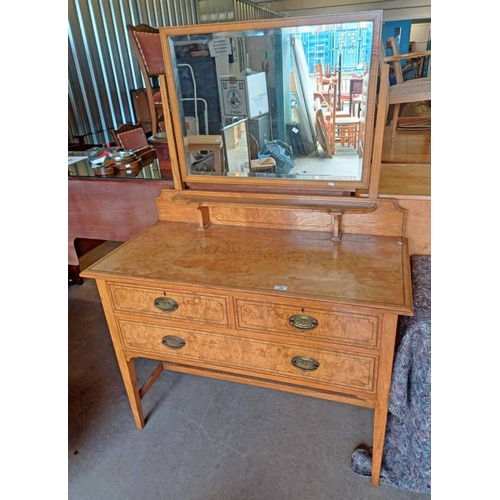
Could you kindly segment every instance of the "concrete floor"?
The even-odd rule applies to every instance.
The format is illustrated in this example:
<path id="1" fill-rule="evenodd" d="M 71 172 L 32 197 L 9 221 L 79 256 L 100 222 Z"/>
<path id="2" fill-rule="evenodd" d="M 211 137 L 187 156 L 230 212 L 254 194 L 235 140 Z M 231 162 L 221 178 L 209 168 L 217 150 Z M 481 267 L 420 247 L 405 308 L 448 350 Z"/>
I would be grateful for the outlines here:
<path id="1" fill-rule="evenodd" d="M 68 464 L 69 500 L 300 500 L 304 498 L 318 500 L 427 500 L 429 495 L 415 493 L 385 485 L 372 487 L 368 478 L 358 476 L 350 470 L 351 453 L 360 443 L 371 444 L 373 410 L 267 389 L 190 375 L 164 372 L 143 400 L 147 426 L 139 431 L 135 426 L 121 378 L 94 280 L 86 280 L 83 285 L 69 287 L 68 360 L 69 385 Z M 136 364 L 140 385 L 148 377 L 156 363 L 149 360 L 137 360 Z"/>

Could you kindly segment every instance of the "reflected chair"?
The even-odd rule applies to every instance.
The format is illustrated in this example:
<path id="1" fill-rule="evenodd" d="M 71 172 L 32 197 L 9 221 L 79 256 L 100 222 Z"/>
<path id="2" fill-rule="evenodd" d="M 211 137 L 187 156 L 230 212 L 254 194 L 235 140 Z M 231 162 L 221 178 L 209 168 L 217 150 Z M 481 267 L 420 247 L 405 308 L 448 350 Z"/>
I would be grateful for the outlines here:
<path id="1" fill-rule="evenodd" d="M 152 126 L 152 134 L 154 135 L 159 131 L 164 130 L 164 126 L 162 118 L 163 114 L 163 109 L 161 96 L 161 92 L 157 90 L 158 85 L 153 86 L 153 79 L 157 79 L 161 75 L 165 75 L 165 70 L 159 30 L 146 24 L 141 24 L 134 26 L 129 24 L 127 27 L 132 46 L 136 55 L 144 82 L 147 96 Z"/>
<path id="2" fill-rule="evenodd" d="M 337 83 L 337 77 L 329 73 L 329 64 L 327 67 L 327 71 L 325 74 L 321 64 L 315 64 L 314 66 L 315 72 L 316 90 L 315 94 L 323 95 L 323 99 L 330 101 L 331 90 L 333 86 Z"/>
<path id="3" fill-rule="evenodd" d="M 340 102 L 340 110 L 343 110 L 346 105 L 348 106 L 348 113 L 345 114 L 353 117 L 353 107 L 361 102 L 361 99 L 363 87 L 363 77 L 351 77 L 351 78 L 343 80 L 341 86 L 341 93 L 339 98 Z"/>
<path id="4" fill-rule="evenodd" d="M 329 129 L 327 126 L 327 122 L 323 114 L 322 109 L 318 109 L 315 111 L 314 120 L 315 130 L 317 137 L 319 143 L 321 147 L 326 154 L 328 158 L 331 158 L 333 154 L 331 142 L 331 124 Z"/>
<path id="5" fill-rule="evenodd" d="M 322 64 L 314 64 L 315 75 L 316 85 L 316 90 L 322 92 L 324 89 L 324 85 L 328 86 L 330 83 L 330 78 L 325 75 L 324 75 L 323 71 Z"/>
<path id="6" fill-rule="evenodd" d="M 395 131 L 400 104 L 431 100 L 431 78 L 419 78 L 406 81 L 402 79 L 402 71 L 396 78 L 396 84 L 391 86 L 389 79 L 389 75 L 390 67 L 388 62 L 395 62 L 414 57 L 425 57 L 430 56 L 430 51 L 423 51 L 418 53 L 395 55 L 381 59 L 380 84 L 374 133 L 372 157 L 372 164 L 370 172 L 369 195 L 370 198 L 377 198 L 379 189 L 382 154 L 385 132 L 389 106 L 393 104 L 398 106 L 398 114 L 395 113 L 393 123 L 391 127 L 391 139 Z"/>
<path id="7" fill-rule="evenodd" d="M 404 54 L 400 54 L 397 42 L 394 37 L 389 37 L 386 43 L 387 48 L 391 49 L 392 55 L 383 59 L 383 63 L 391 63 L 393 68 L 396 84 L 389 89 L 389 104 L 394 104 L 393 115 L 391 122 L 391 138 L 394 138 L 398 122 L 401 104 L 425 100 L 430 100 L 431 88 L 431 82 L 430 78 L 417 78 L 405 81 L 401 61 L 422 58 L 429 58 L 432 51 L 423 51 Z"/>
<path id="8" fill-rule="evenodd" d="M 333 83 L 329 87 L 326 97 L 324 93 L 314 92 L 315 126 L 315 130 L 318 141 L 329 158 L 335 154 L 335 147 L 337 128 L 336 121 L 339 114 L 337 110 L 337 84 Z M 316 112 L 321 110 L 321 114 Z"/>
<path id="9" fill-rule="evenodd" d="M 353 78 L 350 80 L 349 103 L 349 113 L 352 117 L 356 115 L 355 110 L 356 105 L 358 105 L 358 111 L 357 116 L 359 119 L 360 113 L 360 109 L 362 101 L 363 83 L 363 78 Z"/>
<path id="10" fill-rule="evenodd" d="M 141 125 L 135 125 L 127 123 L 122 125 L 115 130 L 112 131 L 115 141 L 116 146 L 128 150 L 138 150 L 149 146 L 146 135 Z"/>

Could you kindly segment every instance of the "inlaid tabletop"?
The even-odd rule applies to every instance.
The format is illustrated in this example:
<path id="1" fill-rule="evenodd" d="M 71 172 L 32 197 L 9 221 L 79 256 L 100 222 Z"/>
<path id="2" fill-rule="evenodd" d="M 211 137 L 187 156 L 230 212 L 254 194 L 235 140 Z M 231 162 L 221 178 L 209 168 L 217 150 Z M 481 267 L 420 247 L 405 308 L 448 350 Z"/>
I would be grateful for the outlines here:
<path id="1" fill-rule="evenodd" d="M 334 244 L 327 233 L 234 226 L 212 225 L 208 231 L 200 231 L 196 223 L 160 221 L 86 270 L 81 276 L 90 278 L 111 277 L 135 281 L 159 281 L 184 285 L 201 286 L 230 290 L 343 302 L 356 305 L 390 309 L 401 314 L 411 314 L 411 285 L 409 277 L 409 261 L 406 239 L 397 237 L 345 234 L 340 244 Z"/>

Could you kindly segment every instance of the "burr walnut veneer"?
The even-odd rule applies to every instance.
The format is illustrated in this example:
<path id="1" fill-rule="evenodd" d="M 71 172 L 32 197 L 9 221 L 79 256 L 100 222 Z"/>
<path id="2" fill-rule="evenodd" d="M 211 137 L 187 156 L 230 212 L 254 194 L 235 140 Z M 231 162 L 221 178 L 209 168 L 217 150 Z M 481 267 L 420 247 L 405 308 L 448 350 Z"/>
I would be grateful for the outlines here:
<path id="1" fill-rule="evenodd" d="M 96 279 L 124 383 L 137 427 L 146 425 L 140 400 L 163 370 L 185 372 L 302 394 L 374 409 L 373 463 L 372 483 L 378 485 L 385 431 L 397 320 L 399 315 L 412 315 L 412 305 L 408 246 L 403 234 L 404 213 L 392 200 L 357 200 L 350 197 L 348 204 L 321 198 L 310 205 L 293 198 L 227 194 L 225 203 L 220 193 L 198 193 L 194 196 L 179 196 L 174 192 L 164 191 L 157 201 L 159 221 L 109 254 L 82 273 L 83 277 Z M 133 365 L 137 356 L 159 360 L 157 368 L 140 388 Z"/>

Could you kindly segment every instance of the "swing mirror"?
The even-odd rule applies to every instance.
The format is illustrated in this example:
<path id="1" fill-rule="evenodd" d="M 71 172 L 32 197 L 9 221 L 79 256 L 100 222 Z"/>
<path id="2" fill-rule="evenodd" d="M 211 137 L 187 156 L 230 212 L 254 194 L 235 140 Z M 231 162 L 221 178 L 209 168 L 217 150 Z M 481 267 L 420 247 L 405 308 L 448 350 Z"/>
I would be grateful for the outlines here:
<path id="1" fill-rule="evenodd" d="M 181 179 L 186 183 L 207 183 L 313 185 L 335 186 L 340 189 L 354 189 L 368 186 L 377 78 L 381 23 L 381 11 L 352 14 L 263 20 L 160 28 L 166 70 L 167 92 L 172 113 L 171 132 L 175 134 Z"/>

